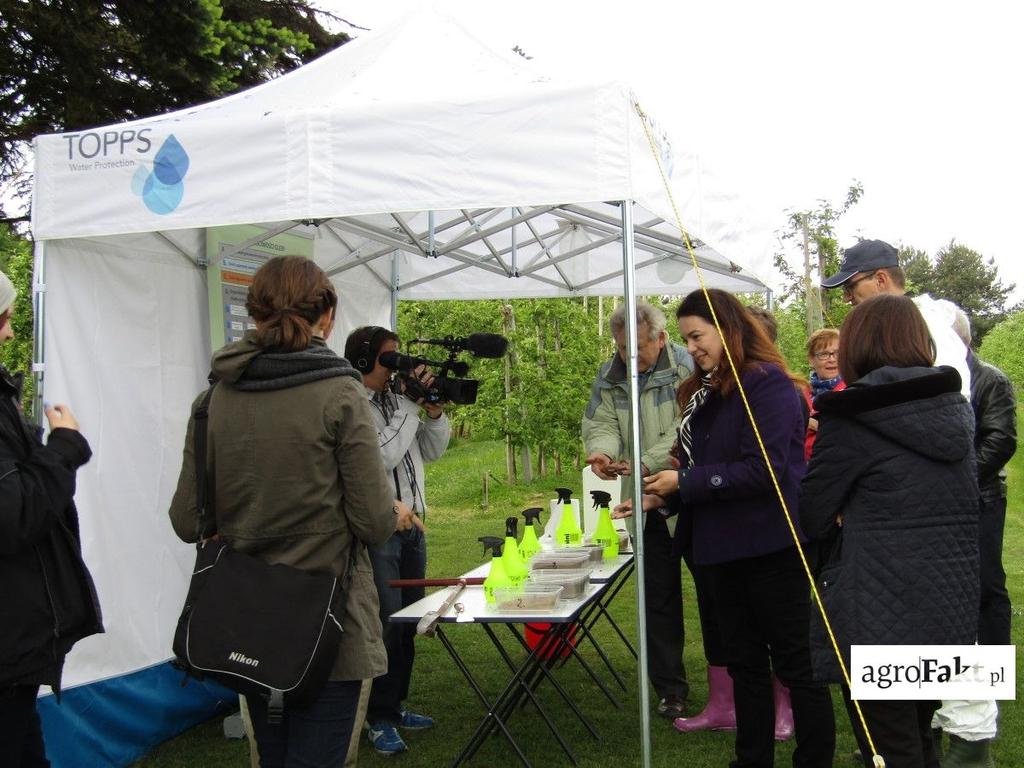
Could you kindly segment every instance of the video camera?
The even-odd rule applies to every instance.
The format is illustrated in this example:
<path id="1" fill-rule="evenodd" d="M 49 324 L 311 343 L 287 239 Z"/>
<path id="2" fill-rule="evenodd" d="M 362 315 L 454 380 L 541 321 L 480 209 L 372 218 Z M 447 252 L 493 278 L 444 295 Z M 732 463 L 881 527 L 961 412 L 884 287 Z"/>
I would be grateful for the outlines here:
<path id="1" fill-rule="evenodd" d="M 469 364 L 456 358 L 462 351 L 468 351 L 472 356 L 482 358 L 500 358 L 505 354 L 508 343 L 507 339 L 499 334 L 485 333 L 473 333 L 466 337 L 458 338 L 450 336 L 440 339 L 412 339 L 408 345 L 425 344 L 441 346 L 448 350 L 448 358 L 444 361 L 436 361 L 426 358 L 394 352 L 384 352 L 378 358 L 381 365 L 398 372 L 403 391 L 415 400 L 422 398 L 425 402 L 434 404 L 448 402 L 465 405 L 475 403 L 479 384 L 477 380 L 465 378 L 469 371 Z M 436 369 L 433 384 L 427 389 L 412 373 L 419 365 Z"/>

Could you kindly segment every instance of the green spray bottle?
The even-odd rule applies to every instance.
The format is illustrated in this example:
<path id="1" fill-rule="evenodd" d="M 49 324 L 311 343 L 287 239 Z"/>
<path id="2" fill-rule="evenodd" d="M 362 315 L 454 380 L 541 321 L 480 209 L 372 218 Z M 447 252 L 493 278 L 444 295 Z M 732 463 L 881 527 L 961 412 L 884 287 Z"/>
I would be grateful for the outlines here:
<path id="1" fill-rule="evenodd" d="M 519 586 L 526 578 L 529 571 L 520 554 L 516 539 L 518 518 L 510 515 L 506 520 L 506 527 L 502 559 L 507 574 L 513 586 Z"/>
<path id="2" fill-rule="evenodd" d="M 495 603 L 494 591 L 496 588 L 509 587 L 512 583 L 505 569 L 502 557 L 503 540 L 499 537 L 489 536 L 478 537 L 479 542 L 483 544 L 485 555 L 489 549 L 492 554 L 491 565 L 488 574 L 483 583 L 485 601 L 490 604 Z"/>
<path id="3" fill-rule="evenodd" d="M 525 521 L 522 539 L 519 545 L 519 551 L 521 558 L 525 561 L 532 557 L 540 551 L 540 544 L 536 534 L 535 523 L 539 522 L 542 508 L 529 508 L 522 511 L 522 515 Z"/>
<path id="4" fill-rule="evenodd" d="M 594 502 L 593 506 L 598 510 L 598 521 L 592 537 L 593 543 L 603 546 L 603 559 L 612 559 L 618 555 L 619 547 L 619 538 L 610 517 L 610 504 L 611 496 L 609 492 L 598 490 L 591 490 L 591 495 Z"/>
<path id="5" fill-rule="evenodd" d="M 556 530 L 556 546 L 564 547 L 569 546 L 578 546 L 582 544 L 582 531 L 571 503 L 571 489 L 565 488 L 556 488 L 555 490 L 558 495 L 558 502 L 563 505 L 562 515 Z"/>

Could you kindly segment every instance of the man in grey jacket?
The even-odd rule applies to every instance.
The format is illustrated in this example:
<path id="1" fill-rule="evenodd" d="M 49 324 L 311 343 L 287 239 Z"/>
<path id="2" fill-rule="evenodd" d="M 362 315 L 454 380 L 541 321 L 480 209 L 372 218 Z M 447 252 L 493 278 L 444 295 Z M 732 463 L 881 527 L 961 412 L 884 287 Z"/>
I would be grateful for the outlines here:
<path id="1" fill-rule="evenodd" d="M 684 637 L 681 578 L 680 551 L 673 547 L 674 517 L 667 520 L 656 514 L 647 515 L 643 530 L 645 555 L 646 613 L 650 678 L 658 697 L 657 714 L 673 719 L 684 716 L 689 687 L 682 661 Z M 686 350 L 668 340 L 665 314 L 648 302 L 639 302 L 637 308 L 640 431 L 641 451 L 639 471 L 644 475 L 668 468 L 680 415 L 675 395 L 678 384 L 690 374 L 694 365 Z M 626 356 L 625 306 L 621 305 L 612 315 L 609 324 L 618 352 L 600 368 L 592 388 L 592 395 L 582 420 L 582 432 L 588 464 L 597 476 L 607 480 L 629 472 L 630 419 L 629 384 Z"/>
<path id="2" fill-rule="evenodd" d="M 363 381 L 370 403 L 384 465 L 394 494 L 396 515 L 412 513 L 409 526 L 402 526 L 383 544 L 369 549 L 380 602 L 380 613 L 388 659 L 388 673 L 373 680 L 367 711 L 368 736 L 376 751 L 383 755 L 397 754 L 408 749 L 397 729 L 416 730 L 432 727 L 433 718 L 404 709 L 403 703 L 408 695 L 414 659 L 415 624 L 390 624 L 389 616 L 425 596 L 423 588 L 393 588 L 388 586 L 388 580 L 425 578 L 426 546 L 422 519 L 426 511 L 424 492 L 424 463 L 438 459 L 447 447 L 450 436 L 450 425 L 441 404 L 414 400 L 411 393 L 398 394 L 394 390 L 392 372 L 378 361 L 381 353 L 398 351 L 399 338 L 394 332 L 377 326 L 357 328 L 346 340 L 345 356 L 363 375 Z M 428 388 L 432 378 L 428 372 L 418 371 L 416 376 Z"/>

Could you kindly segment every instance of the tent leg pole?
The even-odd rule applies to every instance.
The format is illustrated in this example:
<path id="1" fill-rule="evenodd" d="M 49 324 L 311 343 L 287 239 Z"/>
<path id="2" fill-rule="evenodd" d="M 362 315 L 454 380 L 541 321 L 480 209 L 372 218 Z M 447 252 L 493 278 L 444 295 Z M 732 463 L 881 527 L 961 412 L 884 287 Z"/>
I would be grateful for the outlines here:
<path id="1" fill-rule="evenodd" d="M 33 352 L 32 373 L 34 388 L 32 408 L 33 418 L 37 425 L 42 426 L 44 422 L 43 402 L 45 365 L 45 298 L 46 293 L 45 270 L 45 254 L 46 242 L 36 241 L 34 252 L 33 283 Z"/>
<path id="2" fill-rule="evenodd" d="M 649 693 L 647 643 L 647 632 L 644 607 L 646 602 L 643 531 L 645 517 L 642 512 L 642 478 L 639 470 L 642 451 L 640 443 L 639 416 L 639 391 L 637 350 L 638 345 L 635 285 L 635 261 L 632 201 L 624 200 L 621 204 L 624 293 L 626 308 L 626 317 L 630 403 L 631 435 L 632 496 L 634 503 L 635 536 L 633 541 L 636 572 L 638 647 L 638 679 L 641 734 L 641 765 L 645 768 L 650 768 L 651 762 Z"/>
<path id="3" fill-rule="evenodd" d="M 400 278 L 400 269 L 399 264 L 400 254 L 397 250 L 392 253 L 391 272 L 390 314 L 390 328 L 397 331 L 398 313 L 398 290 Z"/>

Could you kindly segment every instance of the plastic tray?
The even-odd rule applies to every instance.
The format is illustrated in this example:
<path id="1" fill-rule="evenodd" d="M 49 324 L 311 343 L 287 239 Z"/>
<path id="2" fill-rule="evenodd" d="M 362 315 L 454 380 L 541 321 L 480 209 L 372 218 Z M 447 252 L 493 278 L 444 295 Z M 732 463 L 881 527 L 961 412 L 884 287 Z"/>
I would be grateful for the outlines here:
<path id="1" fill-rule="evenodd" d="M 526 584 L 545 584 L 558 585 L 563 588 L 561 599 L 576 599 L 584 596 L 592 569 L 544 569 L 532 571 Z"/>
<path id="2" fill-rule="evenodd" d="M 595 563 L 600 563 L 603 558 L 603 547 L 596 544 L 585 544 L 577 547 L 568 547 L 557 550 L 558 552 L 575 554 L 582 553 L 587 554 L 590 562 Z"/>
<path id="3" fill-rule="evenodd" d="M 530 560 L 531 570 L 556 569 L 580 569 L 590 562 L 590 553 L 585 551 L 569 552 L 561 550 L 547 552 L 540 552 Z"/>
<path id="4" fill-rule="evenodd" d="M 562 585 L 527 583 L 518 587 L 501 587 L 494 590 L 495 601 L 494 610 L 501 613 L 533 613 L 553 612 L 559 599 L 563 593 Z"/>

